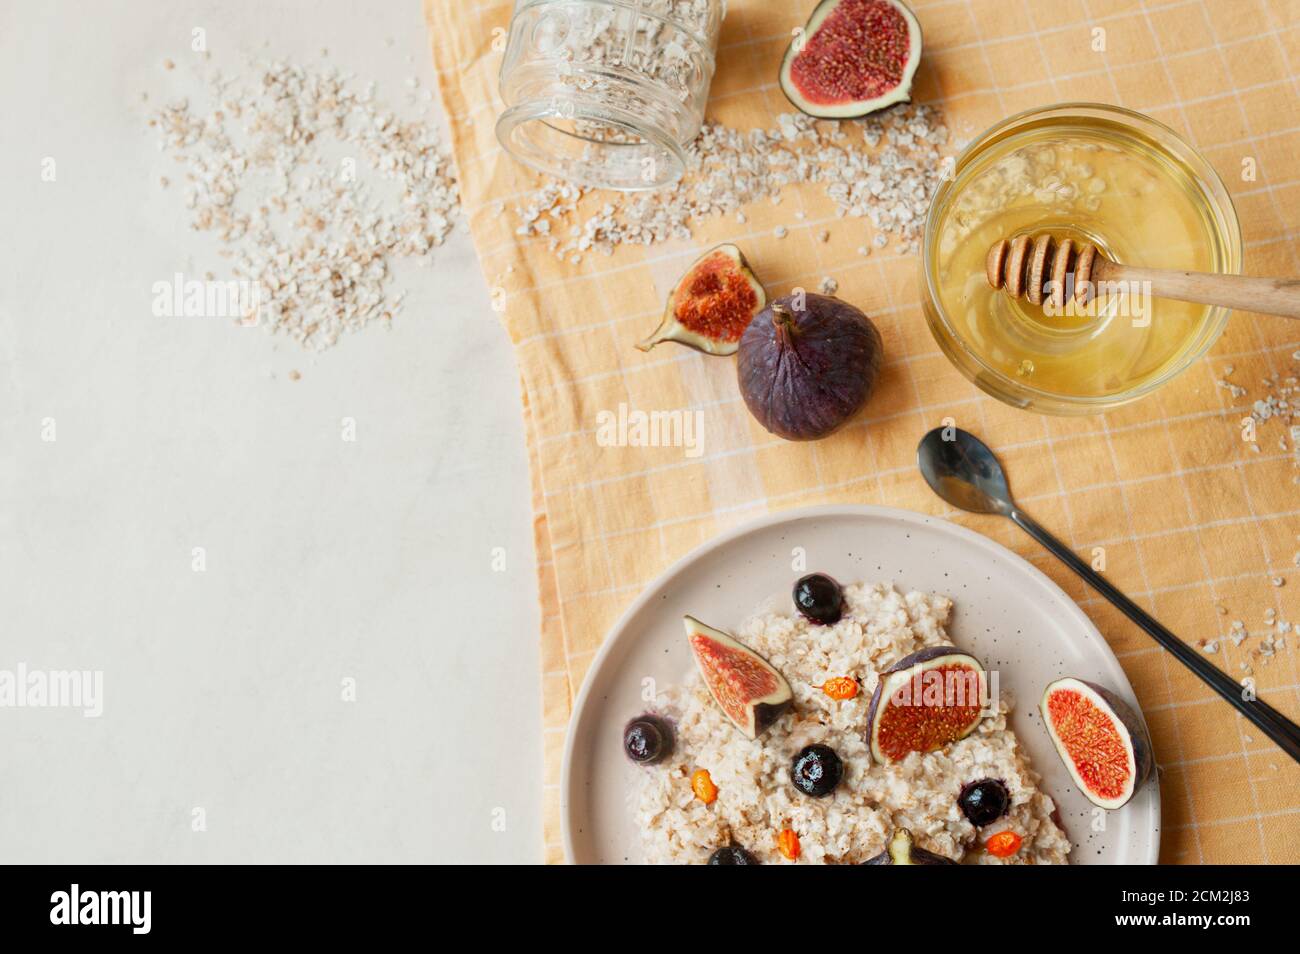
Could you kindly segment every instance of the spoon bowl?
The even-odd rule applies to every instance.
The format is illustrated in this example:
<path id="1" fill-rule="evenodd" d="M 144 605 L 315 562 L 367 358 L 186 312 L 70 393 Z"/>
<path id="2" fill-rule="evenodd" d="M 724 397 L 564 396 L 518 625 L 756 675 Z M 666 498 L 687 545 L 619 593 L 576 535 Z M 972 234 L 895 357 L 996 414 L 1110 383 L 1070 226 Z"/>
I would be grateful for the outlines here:
<path id="1" fill-rule="evenodd" d="M 918 465 L 927 483 L 937 495 L 958 509 L 978 513 L 1009 515 L 1014 508 L 1005 474 L 993 451 L 975 436 L 955 427 L 935 428 L 926 434 L 918 446 Z"/>

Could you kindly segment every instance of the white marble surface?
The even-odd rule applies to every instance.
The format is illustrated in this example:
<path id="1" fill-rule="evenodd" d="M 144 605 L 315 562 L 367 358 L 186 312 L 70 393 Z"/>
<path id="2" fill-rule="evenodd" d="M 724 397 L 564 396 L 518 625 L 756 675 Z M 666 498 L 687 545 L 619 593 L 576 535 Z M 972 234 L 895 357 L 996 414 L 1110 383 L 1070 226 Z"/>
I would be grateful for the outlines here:
<path id="1" fill-rule="evenodd" d="M 541 858 L 536 584 L 516 368 L 463 227 L 426 268 L 401 273 L 407 308 L 391 330 L 367 329 L 316 357 L 259 329 L 152 315 L 152 282 L 220 266 L 210 239 L 191 233 L 179 190 L 158 187 L 165 164 L 145 116 L 193 73 L 191 30 L 204 27 L 213 64 L 235 73 L 248 56 L 327 59 L 378 83 L 378 96 L 401 101 L 408 76 L 433 84 L 419 0 L 380 2 L 17 0 L 0 5 L 0 222 L 0 669 L 103 670 L 104 714 L 95 720 L 70 709 L 0 708 L 0 860 L 15 862 L 534 861 Z M 341 440 L 341 418 L 356 418 L 357 441 Z M 206 548 L 206 572 L 192 571 L 193 547 Z M 56 159 L 56 181 L 41 181 L 43 158 Z M 356 679 L 356 702 L 341 700 L 345 678 Z M 491 568 L 495 547 L 504 548 L 505 571 Z M 45 419 L 54 419 L 56 441 L 42 440 Z M 194 831 L 195 809 L 202 809 L 207 830 Z"/>

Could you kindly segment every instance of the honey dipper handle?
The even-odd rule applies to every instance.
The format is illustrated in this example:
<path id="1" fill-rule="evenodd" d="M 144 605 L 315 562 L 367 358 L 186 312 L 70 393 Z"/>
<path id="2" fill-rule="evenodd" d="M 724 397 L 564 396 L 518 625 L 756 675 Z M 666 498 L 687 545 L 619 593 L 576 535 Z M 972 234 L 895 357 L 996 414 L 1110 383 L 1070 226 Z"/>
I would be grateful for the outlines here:
<path id="1" fill-rule="evenodd" d="M 1094 281 L 1150 282 L 1150 293 L 1154 296 L 1279 316 L 1300 319 L 1300 280 L 1252 277 L 1146 268 L 1118 264 L 1098 258 L 1093 265 Z"/>

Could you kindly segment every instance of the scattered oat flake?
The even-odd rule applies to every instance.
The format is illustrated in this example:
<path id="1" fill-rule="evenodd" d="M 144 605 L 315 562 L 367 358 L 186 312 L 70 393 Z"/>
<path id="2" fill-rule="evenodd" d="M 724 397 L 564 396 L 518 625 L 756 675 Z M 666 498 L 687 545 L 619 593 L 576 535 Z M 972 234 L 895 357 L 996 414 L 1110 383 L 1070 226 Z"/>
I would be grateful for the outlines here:
<path id="1" fill-rule="evenodd" d="M 774 128 L 740 130 L 709 120 L 687 148 L 687 172 L 675 186 L 653 192 L 624 194 L 589 189 L 554 178 L 542 177 L 538 188 L 522 197 L 514 209 L 517 236 L 538 238 L 576 226 L 568 239 L 548 243 L 552 252 L 565 259 L 574 251 L 596 250 L 609 254 L 623 244 L 647 246 L 692 237 L 694 228 L 712 216 L 729 215 L 744 223 L 743 207 L 765 199 L 778 206 L 785 187 L 813 183 L 819 187 L 841 217 L 863 220 L 863 238 L 883 247 L 887 235 L 897 237 L 904 252 L 916 252 L 930 199 L 943 178 L 941 149 L 950 139 L 940 114 L 931 106 L 908 104 L 852 124 L 852 132 L 799 113 L 777 115 Z"/>
<path id="2" fill-rule="evenodd" d="M 433 124 L 421 118 L 402 118 L 380 105 L 370 85 L 334 69 L 275 63 L 255 65 L 247 77 L 207 76 L 207 105 L 201 108 L 183 99 L 156 111 L 149 124 L 161 133 L 160 149 L 185 167 L 184 195 L 193 230 L 216 234 L 234 279 L 255 283 L 261 289 L 258 322 L 272 332 L 286 334 L 306 348 L 320 350 L 371 322 L 387 324 L 401 309 L 402 293 L 393 291 L 393 267 L 402 259 L 427 266 L 434 248 L 443 243 L 460 211 L 457 178 L 450 157 L 440 144 Z"/>

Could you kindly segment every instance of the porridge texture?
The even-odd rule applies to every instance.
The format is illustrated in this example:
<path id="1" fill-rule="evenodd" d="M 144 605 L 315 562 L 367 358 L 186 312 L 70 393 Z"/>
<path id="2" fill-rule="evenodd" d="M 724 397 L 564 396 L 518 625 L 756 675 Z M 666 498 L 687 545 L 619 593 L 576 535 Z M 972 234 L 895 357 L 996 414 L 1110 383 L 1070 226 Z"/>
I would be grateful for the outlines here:
<path id="1" fill-rule="evenodd" d="M 910 828 L 919 846 L 964 863 L 1066 863 L 1071 844 L 1051 817 L 1055 809 L 1006 722 L 1010 704 L 1004 697 L 971 735 L 934 753 L 913 753 L 894 765 L 873 764 L 863 733 L 878 674 L 922 647 L 951 644 L 944 629 L 953 605 L 945 596 L 915 592 L 903 594 L 886 583 L 845 586 L 844 616 L 835 626 L 816 626 L 798 614 L 762 611 L 744 622 L 734 635 L 770 661 L 792 685 L 795 706 L 754 742 L 748 739 L 726 719 L 697 674 L 659 696 L 659 711 L 676 725 L 677 744 L 671 757 L 660 766 L 631 768 L 639 775 L 632 797 L 645 860 L 654 863 L 705 863 L 714 849 L 733 842 L 749 850 L 763 864 L 789 863 L 778 849 L 777 837 L 784 828 L 797 832 L 801 847 L 797 863 L 861 863 L 881 852 L 894 828 Z M 844 762 L 844 779 L 829 797 L 811 798 L 794 789 L 790 776 L 792 758 L 809 744 L 830 745 Z M 1009 814 L 983 829 L 974 828 L 962 813 L 956 797 L 966 783 L 988 778 L 1002 780 L 1011 796 Z M 988 836 L 1010 829 L 1024 839 L 1019 852 L 999 859 L 981 849 Z M 853 699 L 835 701 L 819 688 L 827 679 L 856 676 L 862 689 Z M 707 806 L 691 792 L 691 774 L 706 768 L 719 791 L 716 800 Z"/>

